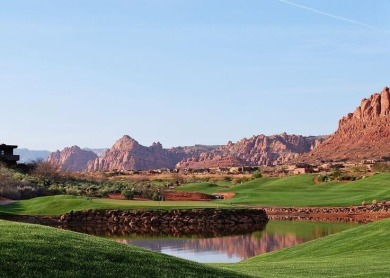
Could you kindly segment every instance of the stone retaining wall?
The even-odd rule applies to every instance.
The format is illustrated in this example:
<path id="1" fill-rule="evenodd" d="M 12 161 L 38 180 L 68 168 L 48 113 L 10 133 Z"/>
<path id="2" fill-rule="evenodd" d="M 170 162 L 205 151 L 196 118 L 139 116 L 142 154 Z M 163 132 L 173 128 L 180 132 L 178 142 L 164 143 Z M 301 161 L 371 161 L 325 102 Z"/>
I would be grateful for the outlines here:
<path id="1" fill-rule="evenodd" d="M 60 221 L 64 227 L 77 231 L 100 235 L 123 235 L 132 233 L 141 234 L 155 234 L 212 236 L 230 234 L 239 234 L 249 229 L 250 231 L 263 229 L 268 221 L 268 217 L 266 213 L 263 209 L 238 209 L 234 210 L 222 209 L 196 209 L 191 210 L 159 210 L 137 211 L 101 210 L 76 211 L 65 214 L 60 217 Z"/>
<path id="2" fill-rule="evenodd" d="M 294 215 L 301 214 L 301 215 L 308 214 L 362 214 L 386 212 L 390 212 L 390 202 L 385 202 L 372 205 L 360 206 L 348 207 L 337 207 L 315 208 L 290 208 L 292 207 L 284 208 L 277 207 L 273 208 L 265 208 L 266 214 L 280 214 L 291 215 L 296 214 Z"/>

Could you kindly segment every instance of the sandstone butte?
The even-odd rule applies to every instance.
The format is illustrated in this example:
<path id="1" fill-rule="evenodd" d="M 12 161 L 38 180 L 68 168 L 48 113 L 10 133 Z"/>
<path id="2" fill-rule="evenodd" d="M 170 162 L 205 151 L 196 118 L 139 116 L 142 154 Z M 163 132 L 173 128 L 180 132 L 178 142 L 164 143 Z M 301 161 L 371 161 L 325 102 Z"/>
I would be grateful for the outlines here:
<path id="1" fill-rule="evenodd" d="M 343 117 L 339 122 L 338 129 L 326 140 L 317 148 L 316 148 L 309 153 L 302 156 L 298 160 L 302 162 L 315 163 L 331 161 L 347 161 L 356 162 L 367 159 L 372 160 L 380 159 L 390 157 L 390 97 L 389 88 L 385 87 L 382 92 L 373 94 L 368 98 L 364 98 L 354 112 Z"/>
<path id="2" fill-rule="evenodd" d="M 187 157 L 206 151 L 209 151 L 215 148 L 214 146 L 208 146 L 198 145 L 186 147 L 177 147 L 168 149 L 164 149 L 161 144 L 158 142 L 149 147 L 140 145 L 136 140 L 127 135 L 125 135 L 115 143 L 112 148 L 106 151 L 104 155 L 88 162 L 86 169 L 90 171 L 127 170 L 149 170 L 166 168 L 171 169 L 175 168 L 176 163 Z"/>
<path id="3" fill-rule="evenodd" d="M 65 148 L 61 151 L 58 150 L 49 154 L 47 161 L 59 166 L 62 171 L 84 171 L 88 162 L 89 161 L 94 159 L 98 157 L 94 152 L 90 151 L 84 150 L 77 146 L 74 146 Z"/>

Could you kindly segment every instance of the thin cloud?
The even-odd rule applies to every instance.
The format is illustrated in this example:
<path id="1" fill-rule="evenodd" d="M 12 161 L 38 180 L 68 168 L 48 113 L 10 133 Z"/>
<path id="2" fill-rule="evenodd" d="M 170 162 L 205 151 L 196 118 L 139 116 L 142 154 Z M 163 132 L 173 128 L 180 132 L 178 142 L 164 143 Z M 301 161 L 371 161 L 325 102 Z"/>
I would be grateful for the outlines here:
<path id="1" fill-rule="evenodd" d="M 295 3 L 289 1 L 283 0 L 278 0 L 278 1 L 288 5 L 303 9 L 319 14 L 325 16 L 336 19 L 340 21 L 346 22 L 362 26 L 368 28 L 376 30 L 382 31 L 384 31 L 374 26 L 370 25 L 357 21 L 353 20 L 343 17 L 331 14 L 312 8 Z"/>

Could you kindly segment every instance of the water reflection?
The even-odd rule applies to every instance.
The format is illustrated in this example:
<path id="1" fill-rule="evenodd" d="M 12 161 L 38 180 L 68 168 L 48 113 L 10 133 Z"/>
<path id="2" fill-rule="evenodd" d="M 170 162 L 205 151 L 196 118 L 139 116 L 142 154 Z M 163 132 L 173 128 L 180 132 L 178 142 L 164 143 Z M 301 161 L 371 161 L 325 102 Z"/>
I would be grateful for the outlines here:
<path id="1" fill-rule="evenodd" d="M 244 233 L 240 235 L 206 238 L 186 238 L 164 237 L 129 237 L 116 239 L 116 241 L 149 249 L 155 251 L 188 259 L 195 261 L 209 263 L 223 262 L 227 263 L 236 262 L 261 254 L 300 244 L 304 242 L 342 231 L 358 225 L 351 223 L 339 223 L 319 222 L 297 221 L 270 221 L 266 226 L 265 230 L 248 233 Z"/>

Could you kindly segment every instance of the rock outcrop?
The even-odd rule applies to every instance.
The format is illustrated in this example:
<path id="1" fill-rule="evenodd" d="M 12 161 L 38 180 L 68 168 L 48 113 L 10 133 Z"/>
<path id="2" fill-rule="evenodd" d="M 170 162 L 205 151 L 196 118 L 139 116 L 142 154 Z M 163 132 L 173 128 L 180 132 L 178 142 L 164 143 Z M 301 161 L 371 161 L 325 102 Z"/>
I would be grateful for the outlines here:
<path id="1" fill-rule="evenodd" d="M 284 163 L 297 157 L 301 154 L 315 149 L 327 136 L 311 136 L 307 137 L 299 135 L 289 135 L 283 132 L 282 134 L 269 136 L 263 135 L 254 136 L 249 139 L 245 138 L 235 143 L 229 142 L 210 152 L 204 152 L 199 155 L 191 157 L 178 163 L 176 168 L 209 168 L 222 167 L 245 166 L 275 165 L 280 163 Z"/>
<path id="2" fill-rule="evenodd" d="M 385 87 L 380 93 L 376 93 L 362 100 L 360 106 L 356 108 L 354 112 L 344 116 L 339 122 L 338 130 L 333 134 L 317 148 L 309 153 L 299 158 L 300 161 L 308 162 L 312 163 L 328 161 L 360 161 L 364 159 L 379 159 L 390 156 L 390 95 L 389 88 Z"/>
<path id="3" fill-rule="evenodd" d="M 82 171 L 86 170 L 86 168 L 88 161 L 96 159 L 97 155 L 91 151 L 83 150 L 77 146 L 74 146 L 65 148 L 61 151 L 57 150 L 57 151 L 49 154 L 47 161 L 55 164 L 59 166 L 62 171 Z"/>
<path id="4" fill-rule="evenodd" d="M 112 148 L 106 151 L 104 155 L 89 162 L 87 166 L 87 171 L 129 170 L 149 170 L 165 168 L 173 169 L 178 162 L 190 156 L 192 156 L 202 152 L 214 149 L 216 147 L 198 145 L 191 147 L 178 147 L 165 150 L 159 142 L 155 143 L 150 147 L 142 146 L 135 140 L 126 134 L 114 144 Z"/>

